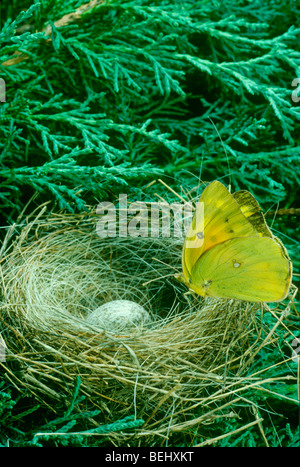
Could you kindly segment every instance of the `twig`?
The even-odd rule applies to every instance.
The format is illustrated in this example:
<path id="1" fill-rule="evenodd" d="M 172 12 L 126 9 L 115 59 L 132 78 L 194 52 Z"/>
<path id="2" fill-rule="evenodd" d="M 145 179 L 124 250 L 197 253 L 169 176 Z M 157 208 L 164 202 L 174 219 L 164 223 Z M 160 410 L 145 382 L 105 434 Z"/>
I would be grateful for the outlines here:
<path id="1" fill-rule="evenodd" d="M 104 0 L 91 0 L 89 3 L 82 5 L 73 12 L 65 15 L 54 23 L 54 27 L 58 28 L 69 25 L 71 23 L 77 21 L 81 18 L 83 14 L 91 10 L 97 6 L 103 3 Z M 29 56 L 18 51 L 18 50 L 14 52 L 15 57 L 12 58 L 6 61 L 1 64 L 3 66 L 10 66 L 15 65 L 29 58 Z M 52 41 L 51 35 L 52 31 L 52 27 L 50 24 L 40 32 L 45 32 L 45 35 L 50 37 L 46 41 Z"/>
<path id="2" fill-rule="evenodd" d="M 203 446 L 212 444 L 220 440 L 232 435 L 240 432 L 246 430 L 252 426 L 253 426 L 260 423 L 262 420 L 263 422 L 263 418 L 260 418 L 242 427 L 230 432 L 223 435 L 218 436 L 218 437 L 207 440 L 193 447 L 201 447 Z"/>

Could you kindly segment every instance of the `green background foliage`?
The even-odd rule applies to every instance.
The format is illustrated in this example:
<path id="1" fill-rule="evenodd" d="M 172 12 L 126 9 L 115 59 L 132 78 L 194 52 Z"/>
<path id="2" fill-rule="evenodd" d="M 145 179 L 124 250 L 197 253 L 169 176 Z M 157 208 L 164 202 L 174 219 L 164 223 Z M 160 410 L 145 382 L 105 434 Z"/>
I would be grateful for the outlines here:
<path id="1" fill-rule="evenodd" d="M 82 210 L 87 203 L 95 205 L 98 201 L 112 199 L 119 193 L 132 193 L 137 200 L 144 196 L 143 188 L 154 179 L 161 178 L 176 191 L 189 190 L 203 181 L 220 180 L 232 186 L 232 190 L 247 189 L 253 193 L 265 210 L 281 208 L 296 208 L 299 197 L 300 157 L 299 133 L 300 103 L 292 100 L 292 81 L 300 75 L 299 25 L 300 9 L 298 0 L 199 1 L 115 0 L 99 2 L 96 7 L 61 25 L 55 23 L 66 15 L 70 15 L 84 2 L 80 0 L 3 0 L 1 4 L 0 61 L 0 76 L 6 82 L 6 102 L 0 102 L 0 205 L 3 227 L 14 222 L 28 200 L 37 192 L 39 202 L 51 199 L 51 208 L 63 208 L 69 211 Z M 298 217 L 290 215 L 270 219 L 273 229 L 286 245 L 293 261 L 295 274 L 299 274 Z M 156 185 L 146 191 L 148 199 L 156 192 L 165 195 L 165 187 Z M 284 427 L 286 435 L 279 434 L 276 439 L 293 439 L 293 429 Z M 12 409 L 8 396 L 3 396 L 2 405 L 8 414 Z M 260 443 L 253 434 L 253 443 Z"/>

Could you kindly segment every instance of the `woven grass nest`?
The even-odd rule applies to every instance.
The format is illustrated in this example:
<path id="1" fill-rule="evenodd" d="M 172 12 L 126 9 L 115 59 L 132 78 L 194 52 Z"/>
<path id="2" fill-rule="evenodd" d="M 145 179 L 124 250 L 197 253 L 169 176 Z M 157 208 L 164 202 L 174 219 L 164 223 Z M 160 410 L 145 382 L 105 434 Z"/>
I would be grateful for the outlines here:
<path id="1" fill-rule="evenodd" d="M 242 398 L 244 388 L 251 386 L 258 388 L 264 383 L 264 375 L 252 375 L 249 369 L 257 352 L 264 346 L 276 344 L 276 328 L 265 330 L 261 318 L 263 312 L 269 309 L 267 305 L 228 300 L 204 299 L 191 295 L 184 286 L 174 279 L 174 273 L 180 271 L 180 264 L 182 240 L 171 238 L 100 238 L 96 232 L 97 217 L 94 210 L 79 214 L 45 214 L 43 208 L 25 219 L 24 225 L 11 227 L 1 247 L 1 305 L 0 332 L 7 346 L 6 361 L 1 363 L 10 382 L 21 391 L 29 391 L 42 403 L 55 410 L 55 404 L 68 404 L 73 393 L 76 377 L 80 376 L 84 405 L 99 408 L 106 423 L 131 415 L 144 420 L 144 425 L 132 433 L 111 433 L 115 444 L 121 443 L 130 436 L 136 445 L 163 442 L 177 432 L 191 432 L 203 424 L 214 423 L 216 418 L 236 416 L 235 407 Z M 90 324 L 86 317 L 104 303 L 119 299 L 133 301 L 144 307 L 151 316 L 151 322 L 120 332 L 111 332 Z M 280 312 L 273 311 L 280 322 L 287 310 L 281 308 Z M 208 444 L 214 440 L 207 440 L 202 444 Z"/>

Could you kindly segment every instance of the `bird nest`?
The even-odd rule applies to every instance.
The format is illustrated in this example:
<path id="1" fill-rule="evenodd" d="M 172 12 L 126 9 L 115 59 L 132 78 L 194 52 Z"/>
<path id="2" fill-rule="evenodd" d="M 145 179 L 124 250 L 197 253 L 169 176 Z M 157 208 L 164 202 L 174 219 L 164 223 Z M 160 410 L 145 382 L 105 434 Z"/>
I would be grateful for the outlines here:
<path id="1" fill-rule="evenodd" d="M 32 393 L 43 404 L 53 408 L 57 404 L 68 404 L 72 395 L 76 378 L 80 377 L 85 406 L 100 408 L 105 422 L 112 422 L 129 415 L 144 420 L 144 424 L 134 432 L 135 443 L 154 443 L 158 436 L 163 441 L 177 432 L 192 432 L 195 427 L 211 423 L 217 418 L 234 416 L 234 408 L 244 387 L 259 386 L 259 378 L 251 376 L 249 369 L 257 352 L 264 346 L 272 344 L 276 341 L 274 330 L 264 330 L 262 315 L 267 305 L 230 300 L 204 299 L 188 293 L 184 285 L 175 280 L 174 273 L 180 271 L 182 240 L 171 238 L 100 238 L 96 231 L 97 216 L 93 210 L 80 214 L 45 214 L 43 210 L 26 218 L 22 227 L 12 225 L 2 245 L 0 266 L 1 278 L 1 305 L 0 332 L 6 344 L 6 358 L 1 360 L 7 379 L 20 391 Z M 126 331 L 111 332 L 90 323 L 86 317 L 104 303 L 119 299 L 133 301 L 144 307 L 151 316 L 151 321 Z M 110 434 L 118 444 L 127 434 Z"/>

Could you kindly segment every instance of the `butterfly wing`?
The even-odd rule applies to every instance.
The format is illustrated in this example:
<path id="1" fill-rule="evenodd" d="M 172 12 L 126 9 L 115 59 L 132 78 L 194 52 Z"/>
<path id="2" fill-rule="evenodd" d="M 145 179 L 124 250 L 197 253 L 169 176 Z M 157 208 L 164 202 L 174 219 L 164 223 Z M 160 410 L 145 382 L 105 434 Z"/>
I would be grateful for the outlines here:
<path id="1" fill-rule="evenodd" d="M 237 201 L 242 212 L 252 224 L 256 231 L 260 236 L 273 238 L 282 248 L 282 252 L 288 260 L 290 260 L 287 252 L 284 246 L 278 237 L 274 236 L 269 228 L 266 223 L 265 218 L 255 198 L 247 191 L 240 191 L 233 193 L 233 198 Z"/>
<path id="2" fill-rule="evenodd" d="M 182 255 L 182 263 L 183 271 L 186 283 L 190 280 L 193 266 L 204 253 L 216 245 L 235 237 L 257 236 L 259 235 L 252 224 L 243 213 L 237 200 L 231 195 L 223 184 L 218 181 L 214 181 L 208 185 L 202 194 L 199 201 L 204 203 L 204 223 L 198 222 L 201 217 L 200 205 L 196 205 L 196 211 L 190 228 L 185 239 Z"/>
<path id="3" fill-rule="evenodd" d="M 286 297 L 291 282 L 292 266 L 285 248 L 273 238 L 267 237 L 248 237 L 244 238 L 234 238 L 217 245 L 202 255 L 193 267 L 192 272 L 192 281 L 188 286 L 200 295 L 224 298 L 231 298 L 256 302 L 273 302 L 282 300 Z"/>
<path id="4" fill-rule="evenodd" d="M 233 193 L 233 197 L 237 202 L 242 213 L 248 220 L 252 225 L 260 236 L 271 237 L 273 236 L 265 221 L 264 216 L 260 207 L 253 195 L 247 191 L 240 191 Z"/>

